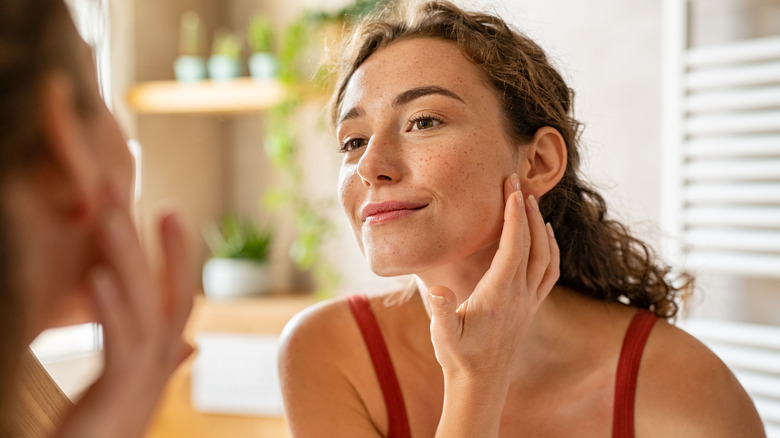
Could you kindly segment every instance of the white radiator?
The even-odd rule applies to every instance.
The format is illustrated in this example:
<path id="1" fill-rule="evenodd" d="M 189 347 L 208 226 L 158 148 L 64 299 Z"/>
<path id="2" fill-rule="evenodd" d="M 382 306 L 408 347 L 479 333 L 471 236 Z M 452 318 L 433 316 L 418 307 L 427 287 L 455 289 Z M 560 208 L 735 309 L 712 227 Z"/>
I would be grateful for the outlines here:
<path id="1" fill-rule="evenodd" d="M 674 264 L 684 264 L 690 268 L 780 278 L 780 36 L 738 41 L 718 45 L 690 47 L 687 40 L 688 26 L 688 0 L 666 0 L 664 12 L 665 33 L 664 122 L 664 228 L 671 237 L 666 249 Z"/>
<path id="2" fill-rule="evenodd" d="M 750 324 L 726 321 L 698 320 L 687 320 L 680 323 L 680 327 L 687 331 L 703 342 L 729 366 L 753 400 L 766 428 L 768 438 L 780 438 L 780 327 Z"/>

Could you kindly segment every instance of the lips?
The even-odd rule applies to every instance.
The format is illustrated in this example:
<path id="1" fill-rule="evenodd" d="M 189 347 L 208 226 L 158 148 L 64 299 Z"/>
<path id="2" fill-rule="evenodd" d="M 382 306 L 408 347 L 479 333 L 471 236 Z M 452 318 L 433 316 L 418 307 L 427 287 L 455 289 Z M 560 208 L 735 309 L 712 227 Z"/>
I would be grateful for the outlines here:
<path id="1" fill-rule="evenodd" d="M 426 207 L 429 204 L 416 202 L 394 201 L 388 201 L 379 203 L 369 203 L 362 208 L 361 215 L 361 220 L 367 224 L 371 224 L 389 221 L 405 216 Z"/>

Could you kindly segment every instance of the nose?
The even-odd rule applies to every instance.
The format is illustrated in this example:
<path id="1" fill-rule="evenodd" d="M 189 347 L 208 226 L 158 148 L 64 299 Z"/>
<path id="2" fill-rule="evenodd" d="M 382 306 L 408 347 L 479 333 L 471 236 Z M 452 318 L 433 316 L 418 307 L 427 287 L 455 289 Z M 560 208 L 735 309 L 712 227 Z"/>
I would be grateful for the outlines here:
<path id="1" fill-rule="evenodd" d="M 386 184 L 399 181 L 403 174 L 400 156 L 400 149 L 398 143 L 392 140 L 391 137 L 382 135 L 375 133 L 371 138 L 366 146 L 357 166 L 357 172 L 366 187 L 377 184 Z"/>

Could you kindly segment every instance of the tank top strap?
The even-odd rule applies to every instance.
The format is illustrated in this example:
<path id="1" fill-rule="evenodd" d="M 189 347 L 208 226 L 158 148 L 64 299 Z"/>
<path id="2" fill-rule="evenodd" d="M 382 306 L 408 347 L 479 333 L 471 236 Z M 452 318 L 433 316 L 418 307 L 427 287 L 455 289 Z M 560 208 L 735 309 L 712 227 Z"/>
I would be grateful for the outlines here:
<path id="1" fill-rule="evenodd" d="M 411 434 L 404 402 L 400 386 L 384 339 L 367 295 L 356 294 L 346 297 L 351 311 L 359 327 L 362 336 L 370 355 L 383 395 L 386 407 L 388 419 L 388 438 L 410 438 Z"/>
<path id="2" fill-rule="evenodd" d="M 636 386 L 639 367 L 646 342 L 653 327 L 658 318 L 651 312 L 640 308 L 632 319 L 624 338 L 617 368 L 615 387 L 612 438 L 634 438 L 634 411 Z"/>

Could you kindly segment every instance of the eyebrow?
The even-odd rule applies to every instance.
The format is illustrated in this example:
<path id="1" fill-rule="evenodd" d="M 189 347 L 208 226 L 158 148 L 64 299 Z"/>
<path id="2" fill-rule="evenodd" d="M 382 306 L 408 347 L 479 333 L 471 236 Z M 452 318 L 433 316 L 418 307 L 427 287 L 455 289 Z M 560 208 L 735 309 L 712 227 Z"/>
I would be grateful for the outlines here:
<path id="1" fill-rule="evenodd" d="M 392 106 L 397 107 L 406 104 L 414 100 L 427 95 L 436 94 L 442 95 L 459 101 L 464 102 L 462 98 L 455 93 L 445 88 L 437 86 L 423 86 L 410 89 L 399 94 L 394 100 Z"/>
<path id="2" fill-rule="evenodd" d="M 464 102 L 462 98 L 455 93 L 445 88 L 437 86 L 420 86 L 404 91 L 396 96 L 392 103 L 392 107 L 398 107 L 406 104 L 414 100 L 428 95 L 432 95 L 436 94 L 445 96 L 459 101 Z M 340 124 L 346 120 L 356 118 L 364 115 L 365 113 L 363 109 L 359 107 L 353 107 L 339 119 L 338 124 Z"/>

